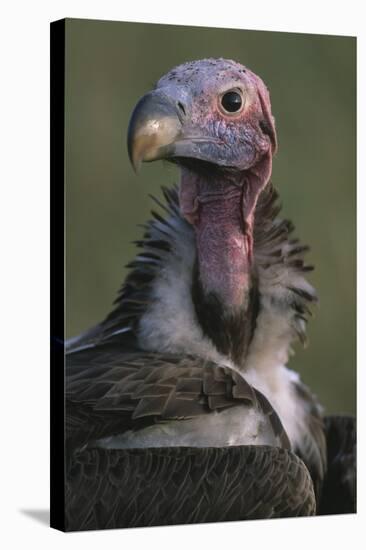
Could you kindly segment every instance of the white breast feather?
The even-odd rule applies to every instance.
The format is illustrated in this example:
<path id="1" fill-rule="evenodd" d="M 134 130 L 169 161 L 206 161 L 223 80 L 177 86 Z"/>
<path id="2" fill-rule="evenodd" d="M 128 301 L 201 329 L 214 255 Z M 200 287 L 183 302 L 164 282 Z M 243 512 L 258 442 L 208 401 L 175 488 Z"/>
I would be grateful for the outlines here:
<path id="1" fill-rule="evenodd" d="M 291 298 L 287 287 L 296 286 L 313 293 L 312 287 L 300 276 L 282 265 L 280 269 L 275 267 L 266 270 L 259 268 L 259 287 L 261 298 L 261 307 L 254 337 L 251 343 L 243 374 L 248 382 L 264 394 L 277 412 L 286 430 L 292 445 L 296 446 L 303 436 L 305 411 L 296 395 L 293 382 L 299 380 L 298 374 L 286 368 L 291 344 L 295 337 L 294 330 L 291 323 L 291 308 L 283 305 Z M 194 233 L 183 221 L 175 219 L 169 222 L 177 226 L 172 233 L 173 253 L 169 255 L 160 276 L 155 280 L 153 288 L 153 303 L 141 319 L 139 327 L 139 344 L 143 349 L 174 353 L 190 353 L 240 372 L 240 368 L 227 357 L 219 353 L 209 338 L 204 335 L 195 315 L 191 294 L 192 271 L 195 258 Z M 179 239 L 174 238 L 179 233 Z"/>
<path id="2" fill-rule="evenodd" d="M 120 435 L 107 437 L 99 440 L 98 445 L 105 448 L 132 448 L 176 446 L 222 447 L 234 445 L 276 445 L 276 440 L 267 417 L 255 409 L 244 405 L 240 405 L 220 412 L 213 412 L 207 416 L 186 420 L 171 421 L 155 425 L 136 431 L 128 431 Z"/>

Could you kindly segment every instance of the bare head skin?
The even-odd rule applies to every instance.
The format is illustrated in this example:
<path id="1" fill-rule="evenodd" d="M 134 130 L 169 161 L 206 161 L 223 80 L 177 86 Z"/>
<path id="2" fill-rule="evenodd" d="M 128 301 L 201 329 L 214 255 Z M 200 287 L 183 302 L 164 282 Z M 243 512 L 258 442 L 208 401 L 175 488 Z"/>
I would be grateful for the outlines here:
<path id="1" fill-rule="evenodd" d="M 194 228 L 196 236 L 198 269 L 200 281 L 204 294 L 215 296 L 230 313 L 246 306 L 250 287 L 253 262 L 253 234 L 254 212 L 258 196 L 269 181 L 272 168 L 272 157 L 276 150 L 276 135 L 267 88 L 259 77 L 240 64 L 230 60 L 218 59 L 207 59 L 183 64 L 175 68 L 159 80 L 154 90 L 145 95 L 137 104 L 131 118 L 128 134 L 128 148 L 132 164 L 137 169 L 142 161 L 166 159 L 178 164 L 181 169 L 180 194 L 180 207 L 183 215 Z"/>

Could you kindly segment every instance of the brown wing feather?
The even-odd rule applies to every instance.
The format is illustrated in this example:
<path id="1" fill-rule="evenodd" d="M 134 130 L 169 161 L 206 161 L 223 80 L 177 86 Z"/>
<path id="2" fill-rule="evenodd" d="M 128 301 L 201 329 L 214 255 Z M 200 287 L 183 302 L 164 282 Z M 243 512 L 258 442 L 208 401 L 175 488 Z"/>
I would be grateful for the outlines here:
<path id="1" fill-rule="evenodd" d="M 304 409 L 307 413 L 306 419 L 307 429 L 302 440 L 301 447 L 295 450 L 306 464 L 309 470 L 313 480 L 315 492 L 319 503 L 323 482 L 327 467 L 327 444 L 325 432 L 324 420 L 321 407 L 315 397 L 306 385 L 301 383 L 296 383 L 295 388 L 300 399 L 302 400 Z"/>
<path id="2" fill-rule="evenodd" d="M 325 418 L 325 426 L 327 441 L 327 472 L 325 477 L 319 514 L 323 515 L 328 514 L 356 513 L 357 468 L 356 433 L 356 418 L 349 416 L 329 416 Z"/>
<path id="3" fill-rule="evenodd" d="M 315 501 L 312 483 L 308 471 L 303 463 L 296 455 L 284 449 L 271 447 L 242 446 L 222 448 L 167 448 L 122 450 L 88 449 L 77 452 L 67 475 L 66 506 L 66 530 L 78 530 L 225 521 L 314 515 L 315 511 Z"/>
<path id="4" fill-rule="evenodd" d="M 249 385 L 241 375 L 227 368 L 221 367 L 212 362 L 189 356 L 164 355 L 144 352 L 122 353 L 117 346 L 107 345 L 93 350 L 70 354 L 67 359 L 66 405 L 67 434 L 71 448 L 78 448 L 99 438 L 122 433 L 129 429 L 138 429 L 160 421 L 190 418 L 209 414 L 213 411 L 244 404 L 267 415 L 280 445 L 286 448 L 290 447 L 286 433 L 276 413 L 263 395 Z"/>

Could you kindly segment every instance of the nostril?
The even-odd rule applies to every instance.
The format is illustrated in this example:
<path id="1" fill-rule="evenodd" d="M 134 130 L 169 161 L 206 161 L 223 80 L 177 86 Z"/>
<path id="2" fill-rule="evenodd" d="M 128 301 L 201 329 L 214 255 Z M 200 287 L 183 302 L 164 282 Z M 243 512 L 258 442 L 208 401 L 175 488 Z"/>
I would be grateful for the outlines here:
<path id="1" fill-rule="evenodd" d="M 185 115 L 186 115 L 186 113 L 184 105 L 180 102 L 178 102 L 177 105 L 181 112 Z"/>

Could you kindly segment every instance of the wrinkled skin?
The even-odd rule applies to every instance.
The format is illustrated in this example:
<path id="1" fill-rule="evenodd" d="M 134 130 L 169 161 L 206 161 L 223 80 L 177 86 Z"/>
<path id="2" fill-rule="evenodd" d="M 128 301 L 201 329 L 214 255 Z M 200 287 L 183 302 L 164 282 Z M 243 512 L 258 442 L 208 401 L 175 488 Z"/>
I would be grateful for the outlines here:
<path id="1" fill-rule="evenodd" d="M 183 121 L 183 138 L 198 138 L 200 142 L 192 154 L 196 158 L 209 161 L 218 166 L 226 166 L 241 170 L 249 169 L 270 149 L 275 149 L 276 143 L 273 120 L 270 114 L 270 104 L 268 92 L 262 80 L 253 73 L 239 64 L 232 61 L 220 60 L 203 60 L 183 64 L 170 72 L 158 81 L 156 89 L 165 94 L 174 101 L 179 102 L 184 106 Z M 243 92 L 244 108 L 240 113 L 224 114 L 219 108 L 219 99 L 222 94 L 230 89 L 238 89 Z M 267 125 L 270 136 L 264 134 L 260 126 L 261 121 Z M 187 155 L 191 156 L 187 150 Z"/>
<path id="2" fill-rule="evenodd" d="M 135 167 L 142 161 L 149 161 L 164 158 L 176 163 L 181 167 L 180 202 L 182 213 L 195 229 L 200 280 L 204 291 L 207 295 L 214 295 L 230 314 L 246 306 L 251 280 L 253 253 L 253 217 L 258 196 L 270 179 L 272 167 L 272 157 L 276 149 L 276 136 L 268 91 L 261 79 L 243 66 L 233 61 L 218 59 L 209 59 L 186 63 L 174 69 L 158 81 L 155 89 L 140 100 L 131 118 L 128 141 L 130 157 Z M 223 108 L 222 97 L 233 90 L 241 96 L 241 108 L 236 112 L 228 112 Z"/>

